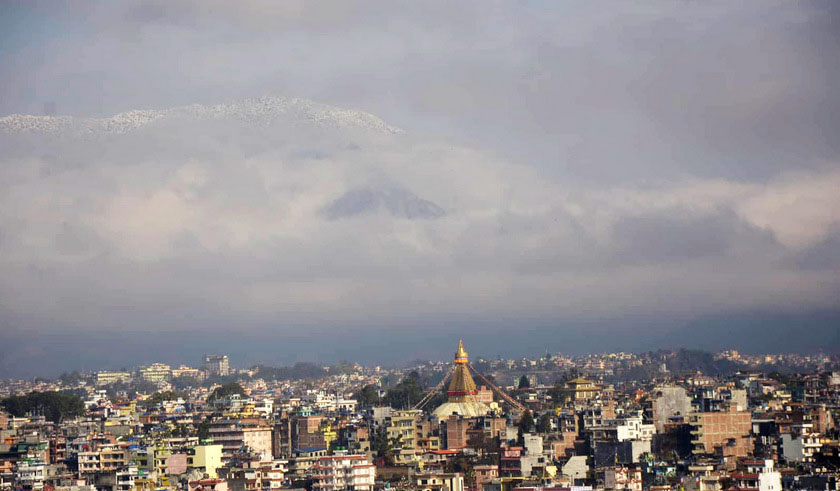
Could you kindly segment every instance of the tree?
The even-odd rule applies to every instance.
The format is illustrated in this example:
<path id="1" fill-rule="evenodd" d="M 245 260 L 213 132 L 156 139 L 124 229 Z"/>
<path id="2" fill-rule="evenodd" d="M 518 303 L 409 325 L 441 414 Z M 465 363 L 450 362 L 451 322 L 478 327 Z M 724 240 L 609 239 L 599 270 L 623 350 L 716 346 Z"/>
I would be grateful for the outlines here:
<path id="1" fill-rule="evenodd" d="M 543 414 L 538 418 L 536 426 L 536 431 L 539 433 L 547 433 L 551 431 L 553 415 L 548 412 Z"/>
<path id="2" fill-rule="evenodd" d="M 390 466 L 394 465 L 394 450 L 401 447 L 402 436 L 398 435 L 395 437 L 388 437 L 386 428 L 381 427 L 374 433 L 373 445 L 373 449 L 379 457 L 381 457 L 385 460 L 386 464 Z"/>
<path id="3" fill-rule="evenodd" d="M 197 378 L 188 376 L 182 376 L 172 379 L 171 383 L 173 387 L 177 390 L 182 390 L 192 387 L 198 387 L 202 386 L 202 381 Z"/>
<path id="4" fill-rule="evenodd" d="M 210 424 L 209 420 L 204 420 L 196 426 L 196 434 L 200 441 L 202 441 L 210 438 Z"/>
<path id="5" fill-rule="evenodd" d="M 165 401 L 170 401 L 177 400 L 180 396 L 176 393 L 172 391 L 162 391 L 154 393 L 149 399 L 143 402 L 145 406 L 154 406 L 159 404 Z"/>
<path id="6" fill-rule="evenodd" d="M 63 372 L 59 378 L 61 382 L 67 385 L 75 385 L 84 379 L 83 378 L 79 371 L 73 371 L 71 372 Z"/>
<path id="7" fill-rule="evenodd" d="M 357 396 L 357 400 L 360 406 L 372 406 L 378 403 L 380 399 L 379 396 L 378 390 L 373 384 L 368 384 L 361 388 Z"/>
<path id="8" fill-rule="evenodd" d="M 548 394 L 551 398 L 555 405 L 559 405 L 563 403 L 566 397 L 566 391 L 562 383 L 558 381 L 550 390 L 549 388 Z"/>
<path id="9" fill-rule="evenodd" d="M 414 370 L 398 384 L 389 390 L 384 397 L 385 404 L 396 409 L 405 409 L 410 408 L 416 403 L 420 401 L 424 395 L 421 387 L 419 374 Z"/>
<path id="10" fill-rule="evenodd" d="M 242 386 L 237 382 L 230 382 L 216 388 L 208 397 L 208 402 L 214 401 L 218 399 L 221 399 L 233 394 L 239 394 L 245 396 L 246 394 Z"/>
<path id="11" fill-rule="evenodd" d="M 84 415 L 86 411 L 84 403 L 80 397 L 52 391 L 46 392 L 33 392 L 23 396 L 10 396 L 0 401 L 0 405 L 13 416 L 20 417 L 24 416 L 28 413 L 36 413 L 43 414 L 48 420 L 58 423 L 67 418 Z"/>
<path id="12" fill-rule="evenodd" d="M 535 423 L 532 415 L 529 410 L 525 410 L 519 420 L 518 425 L 520 435 L 531 432 L 534 427 Z"/>
<path id="13" fill-rule="evenodd" d="M 526 389 L 530 388 L 530 382 L 529 378 L 525 375 L 524 374 L 520 377 L 518 387 L 520 389 Z"/>

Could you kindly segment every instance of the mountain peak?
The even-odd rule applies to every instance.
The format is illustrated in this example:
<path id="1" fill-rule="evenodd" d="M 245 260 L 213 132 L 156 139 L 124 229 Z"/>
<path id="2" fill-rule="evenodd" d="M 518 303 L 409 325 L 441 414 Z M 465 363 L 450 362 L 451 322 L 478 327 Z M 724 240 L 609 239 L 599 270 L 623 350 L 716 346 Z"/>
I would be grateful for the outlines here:
<path id="1" fill-rule="evenodd" d="M 182 119 L 198 121 L 231 119 L 259 126 L 269 126 L 280 121 L 290 121 L 328 128 L 355 128 L 384 133 L 402 133 L 401 129 L 391 126 L 376 116 L 359 110 L 340 108 L 304 99 L 273 96 L 265 96 L 238 100 L 214 105 L 203 105 L 197 104 L 160 110 L 132 110 L 104 118 L 93 118 L 66 116 L 11 115 L 0 118 L 0 133 L 14 134 L 27 133 L 60 136 L 83 137 L 128 133 L 163 120 Z"/>
<path id="2" fill-rule="evenodd" d="M 403 187 L 390 186 L 381 188 L 369 187 L 362 187 L 351 189 L 329 204 L 324 211 L 325 216 L 330 220 L 337 220 L 376 212 L 382 210 L 395 217 L 411 219 L 434 219 L 442 217 L 446 214 L 445 210 L 433 202 L 421 198 Z"/>

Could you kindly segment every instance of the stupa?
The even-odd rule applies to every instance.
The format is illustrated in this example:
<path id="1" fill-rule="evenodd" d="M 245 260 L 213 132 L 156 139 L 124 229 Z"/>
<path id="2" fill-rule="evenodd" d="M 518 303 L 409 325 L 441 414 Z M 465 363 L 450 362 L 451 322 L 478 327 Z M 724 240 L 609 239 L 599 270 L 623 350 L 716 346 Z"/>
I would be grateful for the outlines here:
<path id="1" fill-rule="evenodd" d="M 439 419 L 446 419 L 453 415 L 458 415 L 464 417 L 474 417 L 486 415 L 491 410 L 489 406 L 477 399 L 477 387 L 470 373 L 468 365 L 468 355 L 464 348 L 461 339 L 454 357 L 454 372 L 447 391 L 448 400 L 434 410 L 432 414 Z"/>

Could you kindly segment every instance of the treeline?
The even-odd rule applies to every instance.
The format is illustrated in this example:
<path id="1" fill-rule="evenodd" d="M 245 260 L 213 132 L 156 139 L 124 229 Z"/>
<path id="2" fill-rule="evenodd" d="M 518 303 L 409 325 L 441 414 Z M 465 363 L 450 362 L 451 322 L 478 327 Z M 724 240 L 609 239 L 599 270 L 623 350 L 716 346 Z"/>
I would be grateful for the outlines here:
<path id="1" fill-rule="evenodd" d="M 705 351 L 682 348 L 674 352 L 665 350 L 661 350 L 645 353 L 651 362 L 643 365 L 616 371 L 615 375 L 609 378 L 613 381 L 648 380 L 662 376 L 661 369 L 662 365 L 672 374 L 699 372 L 711 376 L 724 376 L 733 374 L 744 367 L 744 365 L 727 359 L 715 359 L 715 354 Z"/>
<path id="2" fill-rule="evenodd" d="M 378 389 L 372 385 L 365 385 L 356 392 L 356 397 L 360 405 L 364 407 L 383 405 L 398 409 L 407 409 L 411 408 L 425 396 L 428 386 L 423 384 L 420 376 L 417 371 L 412 371 L 398 383 L 386 391 L 385 395 L 381 399 L 378 395 Z M 445 401 L 446 395 L 442 392 L 435 395 L 429 406 L 434 407 Z"/>
<path id="3" fill-rule="evenodd" d="M 302 362 L 298 362 L 292 366 L 270 367 L 272 366 L 259 365 L 255 367 L 256 373 L 255 377 L 270 381 L 294 380 L 309 379 L 316 379 L 324 376 L 328 373 L 321 367 L 312 363 Z"/>
<path id="4" fill-rule="evenodd" d="M 46 419 L 56 423 L 69 418 L 84 415 L 86 411 L 83 400 L 76 395 L 60 393 L 60 392 L 48 391 L 50 392 L 34 392 L 21 396 L 11 396 L 0 400 L 0 405 L 10 414 L 17 417 L 22 417 L 28 414 L 43 414 Z"/>

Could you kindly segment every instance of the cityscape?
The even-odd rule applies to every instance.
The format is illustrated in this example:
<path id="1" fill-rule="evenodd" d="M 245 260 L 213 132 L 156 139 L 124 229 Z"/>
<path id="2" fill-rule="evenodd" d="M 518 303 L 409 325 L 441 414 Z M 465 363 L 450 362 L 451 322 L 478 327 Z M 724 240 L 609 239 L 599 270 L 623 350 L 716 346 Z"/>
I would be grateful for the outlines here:
<path id="1" fill-rule="evenodd" d="M 535 359 L 487 359 L 470 355 L 461 339 L 450 361 L 425 361 L 403 367 L 364 366 L 349 362 L 326 366 L 304 363 L 281 367 L 259 365 L 241 369 L 225 354 L 207 354 L 200 365 L 173 367 L 159 362 L 120 371 L 66 372 L 56 379 L 3 380 L 0 384 L 0 436 L 0 483 L 7 489 L 109 489 L 126 491 L 174 488 L 191 490 L 346 489 L 478 490 L 539 489 L 721 490 L 726 489 L 834 489 L 840 463 L 840 360 L 839 356 L 783 354 L 747 355 L 734 350 L 711 353 L 686 349 L 638 354 L 621 352 L 570 357 L 551 353 Z"/>
<path id="2" fill-rule="evenodd" d="M 840 491 L 840 0 L 0 0 L 0 491 Z"/>

